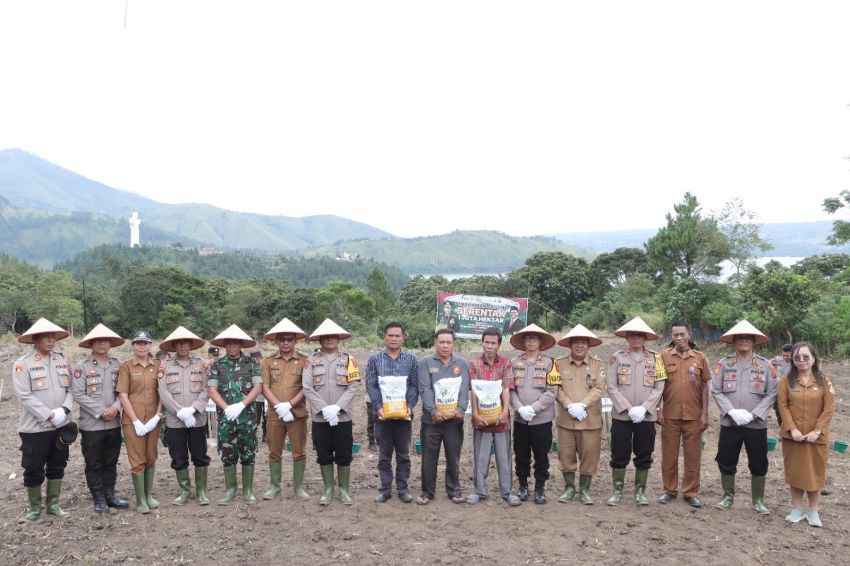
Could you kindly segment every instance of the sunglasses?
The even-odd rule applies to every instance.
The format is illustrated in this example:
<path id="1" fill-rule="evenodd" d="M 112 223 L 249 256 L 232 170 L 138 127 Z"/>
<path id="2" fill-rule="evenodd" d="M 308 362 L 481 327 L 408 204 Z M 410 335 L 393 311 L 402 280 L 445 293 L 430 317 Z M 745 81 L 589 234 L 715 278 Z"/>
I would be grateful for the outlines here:
<path id="1" fill-rule="evenodd" d="M 286 343 L 289 342 L 294 342 L 296 338 L 292 337 L 281 337 L 277 339 L 278 341 Z"/>
<path id="2" fill-rule="evenodd" d="M 792 358 L 796 361 L 810 361 L 812 358 L 812 356 L 806 355 L 797 355 Z"/>

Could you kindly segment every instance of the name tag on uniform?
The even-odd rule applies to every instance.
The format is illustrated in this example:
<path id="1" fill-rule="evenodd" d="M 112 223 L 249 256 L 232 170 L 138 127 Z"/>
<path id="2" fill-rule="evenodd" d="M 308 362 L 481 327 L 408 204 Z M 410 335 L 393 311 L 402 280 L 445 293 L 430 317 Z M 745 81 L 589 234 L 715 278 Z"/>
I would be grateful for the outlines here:
<path id="1" fill-rule="evenodd" d="M 206 412 L 216 412 L 216 406 L 213 400 L 209 399 L 207 404 L 206 407 Z"/>
<path id="2" fill-rule="evenodd" d="M 612 412 L 613 404 L 610 398 L 604 397 L 601 400 L 602 411 L 603 413 L 607 413 Z"/>

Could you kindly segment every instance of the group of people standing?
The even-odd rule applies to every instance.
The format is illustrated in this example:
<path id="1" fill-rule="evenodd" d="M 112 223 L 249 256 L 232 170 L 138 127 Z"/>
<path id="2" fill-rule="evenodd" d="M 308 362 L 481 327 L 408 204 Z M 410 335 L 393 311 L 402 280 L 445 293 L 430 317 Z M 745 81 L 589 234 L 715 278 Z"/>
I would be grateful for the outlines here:
<path id="1" fill-rule="evenodd" d="M 818 513 L 819 493 L 825 482 L 829 422 L 834 411 L 834 387 L 821 372 L 814 347 L 806 341 L 793 345 L 783 372 L 753 350 L 769 339 L 744 319 L 719 339 L 734 347 L 734 353 L 719 360 L 713 370 L 706 356 L 694 348 L 686 322 L 671 324 L 672 346 L 659 354 L 645 347 L 646 342 L 661 338 L 638 316 L 614 332 L 629 343 L 605 363 L 590 352 L 603 341 L 579 324 L 559 340 L 533 323 L 512 334 L 509 344 L 521 354 L 509 359 L 499 353 L 503 334 L 495 327 L 482 332 L 482 353 L 466 360 L 456 355 L 454 330 L 442 327 L 435 333 L 434 352 L 419 359 L 404 349 L 405 328 L 392 321 L 383 328 L 384 347 L 368 358 L 364 383 L 378 452 L 379 487 L 375 502 L 386 503 L 394 490 L 404 503 L 415 501 L 409 485 L 414 408 L 421 399 L 421 488 L 415 503 L 426 506 L 434 499 L 440 447 L 445 453 L 445 490 L 451 502 L 475 504 L 489 497 L 488 474 L 494 454 L 501 498 L 511 507 L 530 499 L 544 505 L 550 473 L 549 453 L 554 436 L 565 489 L 557 501 L 594 504 L 589 491 L 600 461 L 603 425 L 602 398 L 610 399 L 612 492 L 606 504 L 617 505 L 623 501 L 628 460 L 634 463 L 634 501 L 647 506 L 646 485 L 655 447 L 656 425 L 661 429 L 663 492 L 657 501 L 667 505 L 681 494 L 690 507 L 704 506 L 699 497 L 702 432 L 709 426 L 708 403 L 711 394 L 721 411 L 717 459 L 724 496 L 714 507 L 729 510 L 736 496 L 735 476 L 742 446 L 748 452 L 753 510 L 769 514 L 763 500 L 767 470 L 767 417 L 775 402 L 780 415 L 786 479 L 790 487 L 792 510 L 785 520 L 822 526 Z M 210 341 L 227 353 L 210 363 L 192 354 L 205 341 L 180 326 L 159 345 L 174 358 L 162 361 L 150 356 L 151 335 L 142 329 L 132 336 L 133 357 L 122 364 L 109 352 L 125 340 L 100 323 L 78 344 L 92 353 L 73 366 L 53 347 L 69 333 L 42 318 L 17 339 L 35 348 L 15 362 L 12 381 L 23 408 L 19 428 L 29 511 L 22 519 L 32 521 L 41 516 L 41 485 L 47 478 L 46 514 L 66 518 L 59 504 L 64 469 L 77 431 L 69 416 L 74 402 L 80 406 L 79 427 L 87 481 L 96 513 L 129 507 L 115 492 L 116 469 L 123 437 L 131 469 L 137 509 L 145 514 L 159 505 L 152 495 L 161 413 L 179 492 L 172 504 L 185 505 L 193 495 L 188 463 L 195 465 L 195 500 L 207 505 L 207 399 L 216 405 L 218 442 L 226 483 L 222 506 L 237 498 L 237 463 L 241 464 L 243 501 L 256 504 L 253 488 L 258 419 L 256 398 L 263 394 L 271 409 L 267 411 L 270 486 L 262 498 L 271 500 L 281 493 L 282 451 L 287 437 L 292 445 L 292 489 L 298 500 L 311 498 L 304 488 L 308 421 L 323 483 L 319 504 L 328 506 L 335 497 L 348 506 L 353 436 L 352 407 L 363 381 L 356 359 L 339 346 L 350 334 L 328 318 L 310 336 L 285 318 L 263 336 L 277 345 L 277 352 L 258 363 L 242 351 L 257 343 L 234 324 Z M 459 477 L 466 408 L 470 405 L 472 430 L 473 492 L 464 498 Z M 390 414 L 381 385 L 392 378 L 400 378 L 404 411 Z M 307 357 L 294 348 L 304 338 L 320 345 Z M 500 382 L 485 404 L 479 384 Z M 557 360 L 544 353 L 558 343 L 569 351 Z M 679 483 L 679 446 L 684 450 L 684 472 Z M 808 497 L 808 511 L 803 511 L 803 495 Z"/>

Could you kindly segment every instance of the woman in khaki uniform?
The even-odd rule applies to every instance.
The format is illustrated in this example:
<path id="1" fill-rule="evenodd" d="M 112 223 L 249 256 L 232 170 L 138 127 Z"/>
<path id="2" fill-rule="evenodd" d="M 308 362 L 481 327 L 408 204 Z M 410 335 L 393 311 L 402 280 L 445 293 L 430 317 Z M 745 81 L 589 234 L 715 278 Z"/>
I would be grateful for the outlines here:
<path id="1" fill-rule="evenodd" d="M 133 358 L 123 363 L 119 371 L 117 388 L 123 408 L 122 429 L 131 468 L 133 485 L 136 496 L 137 509 L 143 513 L 148 513 L 160 505 L 151 495 L 155 472 L 155 466 L 158 452 L 159 424 L 162 407 L 158 392 L 158 378 L 161 371 L 159 361 L 149 354 L 152 340 L 148 331 L 138 330 L 131 339 L 134 354 Z"/>
<path id="2" fill-rule="evenodd" d="M 785 476 L 791 492 L 792 510 L 785 520 L 796 523 L 805 517 L 812 527 L 823 527 L 818 512 L 821 488 L 825 485 L 828 450 L 829 424 L 834 413 L 835 393 L 831 381 L 822 374 L 814 347 L 809 342 L 801 342 L 793 345 L 792 356 L 793 364 L 788 375 L 783 377 L 778 387 L 778 403 L 782 421 L 781 430 Z M 803 492 L 807 493 L 810 508 L 806 514 L 802 509 Z"/>

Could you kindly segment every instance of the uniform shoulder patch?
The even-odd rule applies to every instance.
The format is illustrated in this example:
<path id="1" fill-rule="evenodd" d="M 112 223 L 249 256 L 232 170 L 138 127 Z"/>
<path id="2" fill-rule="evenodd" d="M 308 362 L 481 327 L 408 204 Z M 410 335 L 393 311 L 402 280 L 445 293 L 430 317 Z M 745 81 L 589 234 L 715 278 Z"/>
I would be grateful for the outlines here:
<path id="1" fill-rule="evenodd" d="M 16 363 L 15 366 L 14 370 L 16 374 L 19 374 L 24 372 L 24 365 L 21 363 Z"/>
<path id="2" fill-rule="evenodd" d="M 165 372 L 164 368 L 160 367 L 157 373 L 157 378 L 160 379 L 164 377 L 165 373 Z"/>
<path id="3" fill-rule="evenodd" d="M 82 370 L 80 369 L 75 369 L 74 372 L 74 377 L 76 378 L 80 378 L 82 375 Z"/>
<path id="4" fill-rule="evenodd" d="M 662 381 L 667 380 L 668 377 L 666 371 L 666 367 L 663 360 L 661 355 L 655 354 L 655 368 L 656 372 L 655 381 Z"/>
<path id="5" fill-rule="evenodd" d="M 547 374 L 546 379 L 547 385 L 561 385 L 562 380 L 559 365 L 556 360 L 552 365 L 552 367 Z"/>
<path id="6" fill-rule="evenodd" d="M 361 374 L 356 361 L 354 357 L 348 354 L 348 365 L 347 370 L 348 376 L 347 380 L 349 383 L 354 382 L 361 381 Z"/>
<path id="7" fill-rule="evenodd" d="M 616 359 L 616 354 L 612 354 L 608 362 L 610 366 L 611 365 L 615 363 L 617 358 Z"/>

